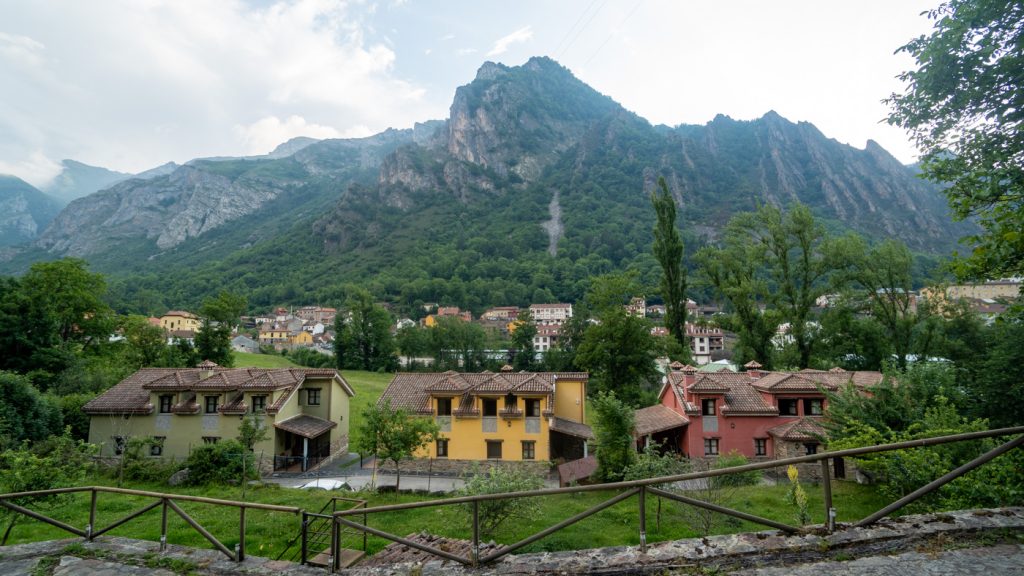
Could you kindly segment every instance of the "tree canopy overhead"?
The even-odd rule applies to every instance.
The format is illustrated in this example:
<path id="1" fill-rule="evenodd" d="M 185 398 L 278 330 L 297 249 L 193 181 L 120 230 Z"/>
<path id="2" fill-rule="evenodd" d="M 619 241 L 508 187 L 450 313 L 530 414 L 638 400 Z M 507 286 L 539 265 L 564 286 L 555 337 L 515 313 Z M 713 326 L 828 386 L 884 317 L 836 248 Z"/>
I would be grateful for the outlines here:
<path id="1" fill-rule="evenodd" d="M 956 218 L 975 218 L 985 231 L 971 239 L 975 245 L 973 253 L 961 262 L 961 274 L 983 277 L 1015 276 L 1024 273 L 1024 134 L 1024 90 L 1022 86 L 1024 63 L 1024 5 L 1018 0 L 951 0 L 926 14 L 936 23 L 931 34 L 914 39 L 899 49 L 915 57 L 918 67 L 899 76 L 907 85 L 905 93 L 892 95 L 887 101 L 892 109 L 888 123 L 908 129 L 923 154 L 920 168 L 928 179 L 950 185 L 946 192 Z"/>

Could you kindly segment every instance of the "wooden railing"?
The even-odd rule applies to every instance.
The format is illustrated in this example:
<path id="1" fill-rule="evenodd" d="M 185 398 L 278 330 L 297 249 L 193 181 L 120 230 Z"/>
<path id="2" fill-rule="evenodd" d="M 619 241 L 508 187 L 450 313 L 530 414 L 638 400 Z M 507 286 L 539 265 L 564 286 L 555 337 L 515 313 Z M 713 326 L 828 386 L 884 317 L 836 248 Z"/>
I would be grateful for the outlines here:
<path id="1" fill-rule="evenodd" d="M 225 500 L 177 494 L 169 494 L 103 486 L 61 488 L 27 492 L 0 494 L 0 506 L 84 538 L 90 541 L 99 536 L 123 525 L 158 507 L 162 508 L 160 541 L 160 551 L 166 550 L 167 538 L 168 510 L 172 511 L 212 544 L 218 550 L 234 561 L 240 562 L 244 560 L 246 552 L 246 511 L 251 509 L 300 515 L 304 510 L 297 507 Z M 11 502 L 10 500 L 82 492 L 91 492 L 88 523 L 83 530 Z M 237 508 L 239 512 L 238 533 L 239 540 L 235 550 L 231 550 L 176 503 L 186 501 L 218 506 Z M 138 496 L 153 499 L 151 503 L 103 527 L 95 526 L 99 495 L 105 493 Z"/>
<path id="2" fill-rule="evenodd" d="M 341 511 L 332 514 L 336 523 L 440 557 L 467 565 L 476 565 L 491 562 L 634 496 L 638 497 L 638 518 L 640 546 L 644 552 L 647 548 L 646 519 L 646 498 L 649 494 L 778 529 L 788 533 L 799 533 L 805 529 L 682 495 L 657 487 L 663 485 L 799 464 L 820 463 L 826 522 L 824 527 L 831 532 L 836 528 L 829 464 L 830 459 L 851 457 L 882 452 L 1004 436 L 1017 436 L 853 524 L 859 527 L 871 524 L 955 479 L 1024 443 L 1024 426 L 1016 427 L 921 439 L 889 444 L 841 450 L 712 470 L 632 481 L 486 495 L 469 496 Z M 479 508 L 481 502 L 517 498 L 527 498 L 594 491 L 618 491 L 616 495 L 588 509 L 512 544 L 504 546 L 480 558 L 480 531 Z M 467 558 L 369 526 L 366 520 L 369 515 L 411 509 L 469 504 L 472 523 L 472 548 Z M 361 516 L 362 524 L 354 521 L 356 514 Z M 448 515 L 434 515 L 443 518 Z"/>

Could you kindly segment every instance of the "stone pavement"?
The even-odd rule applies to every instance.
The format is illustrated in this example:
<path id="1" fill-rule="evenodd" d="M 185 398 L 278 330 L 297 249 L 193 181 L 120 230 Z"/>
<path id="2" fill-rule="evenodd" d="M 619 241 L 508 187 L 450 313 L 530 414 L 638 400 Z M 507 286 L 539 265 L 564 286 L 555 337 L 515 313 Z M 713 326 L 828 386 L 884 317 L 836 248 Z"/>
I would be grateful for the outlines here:
<path id="1" fill-rule="evenodd" d="M 819 576 L 825 574 L 832 576 L 914 576 L 981 575 L 996 576 L 1024 574 L 1024 545 L 1004 544 L 970 549 L 933 552 L 910 552 L 901 554 L 869 557 L 846 561 L 819 562 L 795 566 L 764 568 L 734 572 L 744 576 Z"/>

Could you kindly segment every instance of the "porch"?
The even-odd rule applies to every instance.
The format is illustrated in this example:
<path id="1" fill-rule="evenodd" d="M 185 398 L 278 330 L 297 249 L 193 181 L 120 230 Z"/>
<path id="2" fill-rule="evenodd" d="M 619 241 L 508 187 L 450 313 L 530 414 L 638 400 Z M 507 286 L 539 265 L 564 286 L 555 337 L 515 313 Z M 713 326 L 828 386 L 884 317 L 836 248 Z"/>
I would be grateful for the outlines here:
<path id="1" fill-rule="evenodd" d="M 331 456 L 331 431 L 338 424 L 309 415 L 300 415 L 275 424 L 275 442 L 274 471 L 297 472 L 305 472 Z"/>

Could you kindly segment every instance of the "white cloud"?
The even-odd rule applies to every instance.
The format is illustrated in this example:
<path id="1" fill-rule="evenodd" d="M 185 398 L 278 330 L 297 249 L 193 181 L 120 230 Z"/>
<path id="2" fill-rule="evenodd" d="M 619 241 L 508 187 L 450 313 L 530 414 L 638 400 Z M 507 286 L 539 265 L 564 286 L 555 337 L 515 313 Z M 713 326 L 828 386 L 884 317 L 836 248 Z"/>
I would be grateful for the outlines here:
<path id="1" fill-rule="evenodd" d="M 51 181 L 62 169 L 61 164 L 47 157 L 42 151 L 37 150 L 20 159 L 10 163 L 0 159 L 0 174 L 14 174 L 36 187 L 42 187 Z"/>
<path id="2" fill-rule="evenodd" d="M 511 45 L 528 41 L 533 37 L 532 27 L 528 25 L 505 36 L 499 39 L 495 42 L 493 48 L 486 54 L 487 58 L 505 53 Z"/>
<path id="3" fill-rule="evenodd" d="M 255 6 L 242 0 L 207 2 L 199 0 L 113 0 L 91 3 L 64 3 L 42 0 L 8 8 L 0 4 L 0 86 L 5 86 L 0 108 L 0 132 L 7 136 L 0 144 L 0 169 L 28 177 L 46 164 L 31 160 L 35 152 L 47 158 L 68 158 L 123 171 L 140 171 L 170 160 L 182 162 L 195 157 L 263 153 L 299 132 L 318 137 L 340 136 L 360 125 L 359 134 L 406 126 L 433 116 L 424 101 L 424 89 L 394 74 L 395 51 L 381 40 L 371 39 L 366 5 L 335 0 L 277 0 Z"/>
<path id="4" fill-rule="evenodd" d="M 461 48 L 456 50 L 456 55 L 460 56 L 464 56 L 471 55 L 479 51 L 474 48 Z"/>
<path id="5" fill-rule="evenodd" d="M 247 126 L 236 126 L 235 130 L 249 155 L 258 155 L 268 153 L 280 144 L 292 138 L 303 136 L 320 139 L 341 137 L 339 131 L 334 128 L 313 123 L 309 123 L 301 116 L 294 115 L 289 117 L 284 121 L 275 116 L 265 117 Z"/>

